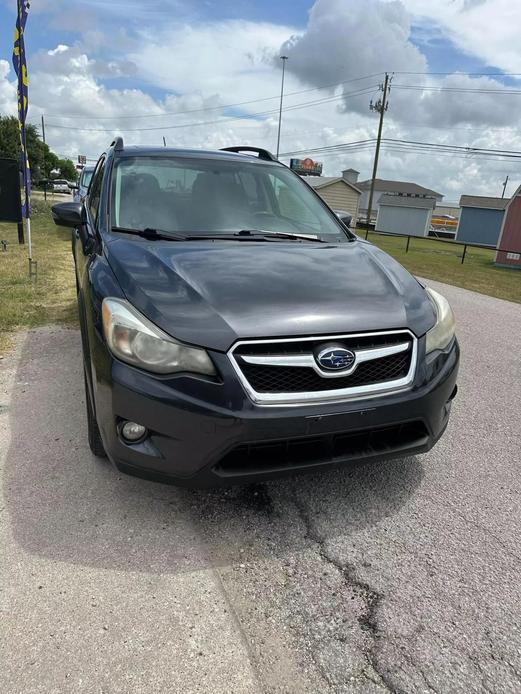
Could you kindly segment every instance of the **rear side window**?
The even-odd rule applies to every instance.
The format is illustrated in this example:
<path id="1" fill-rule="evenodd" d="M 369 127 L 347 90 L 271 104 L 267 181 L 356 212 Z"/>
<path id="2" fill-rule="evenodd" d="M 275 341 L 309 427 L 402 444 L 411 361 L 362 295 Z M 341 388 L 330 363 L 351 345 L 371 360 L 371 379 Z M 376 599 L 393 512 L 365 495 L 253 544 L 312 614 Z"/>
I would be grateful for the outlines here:
<path id="1" fill-rule="evenodd" d="M 105 164 L 105 160 L 104 158 L 99 161 L 94 172 L 92 182 L 89 191 L 88 206 L 91 218 L 95 226 L 97 226 L 102 183 Z"/>

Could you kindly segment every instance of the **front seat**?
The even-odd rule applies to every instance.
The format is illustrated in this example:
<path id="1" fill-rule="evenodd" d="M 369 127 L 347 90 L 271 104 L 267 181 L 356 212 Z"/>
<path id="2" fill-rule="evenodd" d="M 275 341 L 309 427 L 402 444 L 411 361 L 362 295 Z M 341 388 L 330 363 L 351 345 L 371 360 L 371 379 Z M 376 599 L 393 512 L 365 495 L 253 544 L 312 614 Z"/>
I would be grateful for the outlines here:
<path id="1" fill-rule="evenodd" d="M 120 214 L 119 226 L 137 229 L 154 228 L 167 231 L 178 229 L 177 220 L 168 203 L 168 193 L 161 190 L 157 178 L 151 174 L 144 173 L 140 174 L 130 174 L 122 178 L 121 187 Z"/>
<path id="2" fill-rule="evenodd" d="M 230 175 L 219 173 L 199 173 L 192 186 L 192 197 L 193 221 L 194 229 L 211 232 L 213 230 L 232 230 L 246 226 L 249 213 L 243 191 Z"/>

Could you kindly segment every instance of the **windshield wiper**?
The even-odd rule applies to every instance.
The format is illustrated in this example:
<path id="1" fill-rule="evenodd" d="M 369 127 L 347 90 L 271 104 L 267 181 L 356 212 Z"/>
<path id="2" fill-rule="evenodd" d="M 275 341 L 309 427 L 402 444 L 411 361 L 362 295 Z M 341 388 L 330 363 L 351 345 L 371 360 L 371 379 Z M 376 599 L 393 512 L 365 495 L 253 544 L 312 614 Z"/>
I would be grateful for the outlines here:
<path id="1" fill-rule="evenodd" d="M 310 235 L 286 232 L 280 232 L 257 229 L 245 229 L 235 232 L 216 234 L 192 235 L 185 238 L 188 240 L 196 240 L 200 239 L 205 240 L 221 239 L 222 240 L 269 241 L 270 238 L 300 241 L 310 241 L 314 242 L 325 243 L 324 241 L 315 235 Z"/>
<path id="2" fill-rule="evenodd" d="M 154 228 L 136 229 L 128 228 L 117 226 L 112 226 L 112 231 L 120 233 L 135 235 L 142 237 L 149 240 L 166 240 L 179 241 L 186 240 L 187 237 L 173 232 L 163 232 Z"/>
<path id="3" fill-rule="evenodd" d="M 278 238 L 291 239 L 296 239 L 323 243 L 324 241 L 314 234 L 306 234 L 287 232 L 280 232 L 268 230 L 256 229 L 243 229 L 235 234 L 239 236 L 255 236 L 259 235 Z"/>

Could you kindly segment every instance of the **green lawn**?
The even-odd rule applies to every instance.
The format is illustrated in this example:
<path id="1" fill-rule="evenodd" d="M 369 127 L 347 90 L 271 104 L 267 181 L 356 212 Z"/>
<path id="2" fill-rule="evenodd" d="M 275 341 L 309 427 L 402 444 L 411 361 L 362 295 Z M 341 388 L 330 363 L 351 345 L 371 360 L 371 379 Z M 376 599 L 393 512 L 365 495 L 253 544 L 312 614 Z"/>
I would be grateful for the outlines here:
<path id="1" fill-rule="evenodd" d="M 521 303 L 521 270 L 495 267 L 494 263 L 495 251 L 485 249 L 467 248 L 465 260 L 461 265 L 463 246 L 427 239 L 417 239 L 411 238 L 408 253 L 405 252 L 407 239 L 402 237 L 392 237 L 370 232 L 368 236 L 369 240 L 394 257 L 411 272 L 416 275 L 465 288 L 500 298 Z M 359 237 L 365 238 L 365 230 L 357 229 Z"/>
<path id="2" fill-rule="evenodd" d="M 75 325 L 77 320 L 74 270 L 70 243 L 71 231 L 55 226 L 50 214 L 50 203 L 46 203 L 42 200 L 34 199 L 33 204 L 32 234 L 33 240 L 33 258 L 38 261 L 38 277 L 36 282 L 29 280 L 28 272 L 27 245 L 19 247 L 17 237 L 17 228 L 15 224 L 0 223 L 0 240 L 8 240 L 8 252 L 0 251 L 0 354 L 4 353 L 11 342 L 12 333 L 19 328 L 56 323 Z"/>

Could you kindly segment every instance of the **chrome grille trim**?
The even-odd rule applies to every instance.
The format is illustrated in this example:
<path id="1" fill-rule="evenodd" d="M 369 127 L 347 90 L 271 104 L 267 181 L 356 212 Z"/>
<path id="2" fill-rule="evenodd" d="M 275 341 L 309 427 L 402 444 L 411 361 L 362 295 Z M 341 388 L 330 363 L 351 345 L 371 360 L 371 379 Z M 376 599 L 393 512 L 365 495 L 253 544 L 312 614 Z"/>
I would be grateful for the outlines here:
<path id="1" fill-rule="evenodd" d="M 387 331 L 318 336 L 298 338 L 250 339 L 237 341 L 227 353 L 233 368 L 250 399 L 258 406 L 310 405 L 319 403 L 340 402 L 377 397 L 407 390 L 412 385 L 417 363 L 417 350 L 418 342 L 416 336 L 408 330 Z M 260 393 L 254 390 L 243 373 L 234 355 L 235 350 L 244 345 L 276 345 L 282 343 L 326 342 L 371 337 L 381 337 L 386 335 L 395 336 L 403 336 L 407 341 L 382 347 L 366 349 L 351 349 L 357 355 L 354 365 L 343 371 L 331 373 L 321 370 L 315 360 L 313 353 L 289 355 L 238 355 L 245 362 L 258 365 L 273 366 L 293 366 L 313 368 L 321 377 L 328 379 L 351 375 L 360 363 L 403 352 L 411 347 L 411 358 L 409 370 L 405 377 L 380 383 L 337 389 L 326 388 L 322 391 L 282 393 Z"/>
<path id="2" fill-rule="evenodd" d="M 328 372 L 320 368 L 313 354 L 295 355 L 241 355 L 241 360 L 251 364 L 262 365 L 290 367 L 306 367 L 311 368 L 323 378 L 336 378 L 343 377 L 353 374 L 360 363 L 407 351 L 411 345 L 411 341 L 406 342 L 379 348 L 363 349 L 358 350 L 354 349 L 350 350 L 355 354 L 356 359 L 352 366 L 346 369 L 332 372 Z"/>

